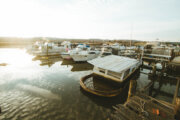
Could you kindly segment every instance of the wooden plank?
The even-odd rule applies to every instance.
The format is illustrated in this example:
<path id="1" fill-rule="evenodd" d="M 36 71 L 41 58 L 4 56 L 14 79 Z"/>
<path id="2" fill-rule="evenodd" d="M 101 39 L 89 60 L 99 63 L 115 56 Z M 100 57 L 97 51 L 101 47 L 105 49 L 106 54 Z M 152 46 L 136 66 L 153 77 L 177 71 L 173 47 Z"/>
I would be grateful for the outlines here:
<path id="1" fill-rule="evenodd" d="M 126 107 L 122 105 L 118 107 L 117 113 L 119 113 L 124 116 L 127 120 L 132 120 L 132 118 L 135 120 L 141 120 L 142 119 L 138 114 Z"/>

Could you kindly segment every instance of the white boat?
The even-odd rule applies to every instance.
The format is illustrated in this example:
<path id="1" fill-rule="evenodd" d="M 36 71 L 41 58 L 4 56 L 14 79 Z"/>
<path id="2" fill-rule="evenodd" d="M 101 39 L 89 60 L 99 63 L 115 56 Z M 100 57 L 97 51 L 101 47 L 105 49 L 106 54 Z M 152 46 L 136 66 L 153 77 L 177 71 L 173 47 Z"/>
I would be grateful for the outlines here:
<path id="1" fill-rule="evenodd" d="M 34 51 L 39 51 L 40 47 L 44 46 L 43 45 L 43 43 L 38 41 L 37 40 L 34 44 L 27 47 L 27 52 L 30 53 L 30 54 L 36 52 Z"/>
<path id="2" fill-rule="evenodd" d="M 71 50 L 71 46 L 70 42 L 66 42 L 65 44 L 64 42 L 60 45 L 62 46 L 59 46 L 55 44 L 52 42 L 47 42 L 42 46 L 40 46 L 38 51 L 34 51 L 33 54 L 37 56 L 53 55 L 59 55 L 63 52 L 68 51 L 70 48 Z"/>
<path id="3" fill-rule="evenodd" d="M 67 51 L 69 52 L 63 52 L 62 51 L 61 56 L 63 59 L 68 59 L 66 60 L 71 59 L 72 59 L 70 55 L 70 52 L 72 51 Z"/>
<path id="4" fill-rule="evenodd" d="M 91 60 L 99 56 L 100 55 L 100 51 L 92 50 L 84 50 L 80 51 L 76 53 L 71 53 L 70 55 L 74 61 L 78 62 L 81 61 L 86 61 Z"/>
<path id="5" fill-rule="evenodd" d="M 110 55 L 112 55 L 112 52 L 104 51 L 102 52 L 101 53 L 100 57 L 104 57 Z"/>
<path id="6" fill-rule="evenodd" d="M 89 61 L 87 62 L 93 65 L 94 65 L 93 72 L 93 73 L 109 79 L 118 82 L 122 82 L 132 75 L 140 66 L 141 65 L 141 61 L 134 59 L 126 57 L 113 55 L 109 55 L 111 56 L 99 57 L 97 58 Z"/>
<path id="7" fill-rule="evenodd" d="M 71 54 L 77 54 L 79 51 L 84 50 L 90 49 L 90 47 L 85 44 L 79 44 L 75 49 L 69 50 L 65 52 L 63 52 L 61 53 L 61 57 L 64 59 L 71 59 L 73 58 L 69 55 Z"/>
<path id="8" fill-rule="evenodd" d="M 119 43 L 115 43 L 111 45 L 111 48 L 118 49 L 120 47 Z"/>
<path id="9" fill-rule="evenodd" d="M 100 57 L 109 56 L 107 55 L 112 55 L 112 49 L 108 49 L 107 47 L 105 47 L 101 48 L 101 50 Z"/>

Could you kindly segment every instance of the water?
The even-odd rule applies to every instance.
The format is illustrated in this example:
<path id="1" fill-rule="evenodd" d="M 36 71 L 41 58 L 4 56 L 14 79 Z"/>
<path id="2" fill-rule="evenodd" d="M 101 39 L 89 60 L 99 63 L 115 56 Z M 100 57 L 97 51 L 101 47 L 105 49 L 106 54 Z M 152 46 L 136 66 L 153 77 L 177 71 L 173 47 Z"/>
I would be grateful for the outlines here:
<path id="1" fill-rule="evenodd" d="M 40 120 L 44 119 L 49 120 L 91 120 L 95 119 L 99 120 L 103 119 L 104 120 L 108 119 L 113 111 L 112 106 L 118 104 L 123 103 L 126 101 L 128 90 L 128 88 L 124 90 L 122 94 L 114 98 L 104 98 L 95 96 L 87 93 L 83 91 L 80 87 L 79 82 L 80 78 L 88 74 L 92 73 L 93 66 L 87 63 L 75 63 L 72 61 L 67 61 L 63 60 L 59 57 L 53 57 L 49 58 L 45 57 L 41 58 L 35 57 L 27 53 L 24 48 L 0 48 L 0 63 L 7 63 L 7 66 L 0 66 L 0 105 L 2 109 L 2 113 L 0 115 L 0 119 L 5 120 Z M 158 89 L 159 83 L 157 82 L 152 89 L 156 88 L 160 91 L 166 92 L 169 94 L 168 95 L 160 94 L 156 91 L 151 91 L 152 95 L 156 98 L 162 99 L 171 102 L 172 100 L 172 94 L 175 89 L 175 85 L 167 84 L 161 84 L 160 90 Z M 140 74 L 135 77 L 137 81 L 137 90 L 145 86 L 151 81 L 146 74 Z M 149 70 L 143 70 L 143 72 L 149 73 Z"/>

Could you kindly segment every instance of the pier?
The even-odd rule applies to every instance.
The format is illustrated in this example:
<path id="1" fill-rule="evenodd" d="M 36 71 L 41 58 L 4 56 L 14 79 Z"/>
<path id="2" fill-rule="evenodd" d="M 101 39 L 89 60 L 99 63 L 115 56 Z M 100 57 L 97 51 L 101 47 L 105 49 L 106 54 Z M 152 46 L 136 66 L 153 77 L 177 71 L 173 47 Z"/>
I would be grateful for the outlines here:
<path id="1" fill-rule="evenodd" d="M 120 104 L 114 107 L 115 111 L 115 113 L 111 115 L 113 119 L 114 120 L 132 120 L 132 118 L 136 120 L 174 120 L 174 114 L 175 116 L 174 109 L 175 106 L 168 103 L 157 100 L 151 97 L 141 93 L 138 93 L 132 97 L 124 104 Z"/>
<path id="2" fill-rule="evenodd" d="M 173 99 L 172 103 L 167 102 L 160 100 L 158 100 L 146 94 L 145 91 L 147 91 L 155 83 L 153 83 L 154 81 L 151 82 L 146 86 L 138 91 L 134 92 L 131 91 L 135 91 L 133 88 L 133 84 L 134 80 L 131 80 L 130 83 L 128 98 L 128 99 L 124 104 L 120 104 L 113 107 L 115 111 L 112 115 L 111 113 L 112 120 L 131 120 L 133 117 L 133 119 L 152 120 L 172 120 L 179 119 L 180 103 L 180 99 L 178 95 L 179 88 L 180 84 L 180 77 L 176 78 L 176 90 L 175 90 Z"/>

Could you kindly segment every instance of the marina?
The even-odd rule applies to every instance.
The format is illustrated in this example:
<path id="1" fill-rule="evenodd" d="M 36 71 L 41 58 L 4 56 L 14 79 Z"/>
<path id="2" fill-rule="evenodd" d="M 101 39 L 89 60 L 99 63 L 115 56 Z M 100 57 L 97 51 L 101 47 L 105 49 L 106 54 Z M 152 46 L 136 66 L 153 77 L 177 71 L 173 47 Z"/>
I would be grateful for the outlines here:
<path id="1" fill-rule="evenodd" d="M 65 119 L 69 120 L 74 119 L 83 120 L 88 118 L 89 120 L 94 119 L 110 119 L 114 120 L 119 119 L 131 119 L 133 115 L 138 119 L 147 119 L 145 114 L 150 115 L 152 119 L 160 119 L 160 117 L 155 111 L 159 110 L 161 115 L 167 114 L 167 108 L 160 105 L 162 107 L 148 108 L 151 106 L 158 103 L 153 103 L 146 101 L 145 106 L 144 113 L 141 112 L 141 107 L 138 107 L 139 103 L 133 102 L 138 100 L 143 96 L 148 96 L 151 100 L 160 101 L 166 104 L 170 105 L 171 113 L 174 109 L 173 115 L 172 112 L 167 119 L 175 119 L 176 113 L 179 109 L 177 106 L 179 105 L 179 82 L 175 79 L 178 77 L 179 61 L 176 50 L 176 57 L 165 59 L 160 59 L 159 57 L 165 57 L 160 55 L 155 54 L 153 60 L 151 56 L 146 56 L 146 57 L 151 59 L 145 59 L 145 55 L 143 55 L 140 51 L 137 57 L 127 56 L 111 55 L 114 53 L 107 51 L 105 55 L 98 54 L 100 55 L 93 59 L 83 62 L 78 62 L 71 59 L 64 59 L 60 53 L 55 55 L 50 53 L 42 56 L 30 54 L 26 47 L 5 47 L 0 49 L 0 68 L 1 72 L 0 81 L 0 106 L 1 110 L 0 117 L 2 120 L 11 119 L 53 119 L 54 120 Z M 130 112 L 132 116 L 128 116 L 131 118 L 124 117 L 125 112 Z M 130 109 L 131 106 L 137 106 L 136 108 Z M 148 107 L 146 110 L 146 104 Z"/>
<path id="2" fill-rule="evenodd" d="M 180 15 L 178 11 L 180 11 L 180 0 L 77 0 L 0 0 L 0 104 L 0 120 L 180 120 Z"/>

